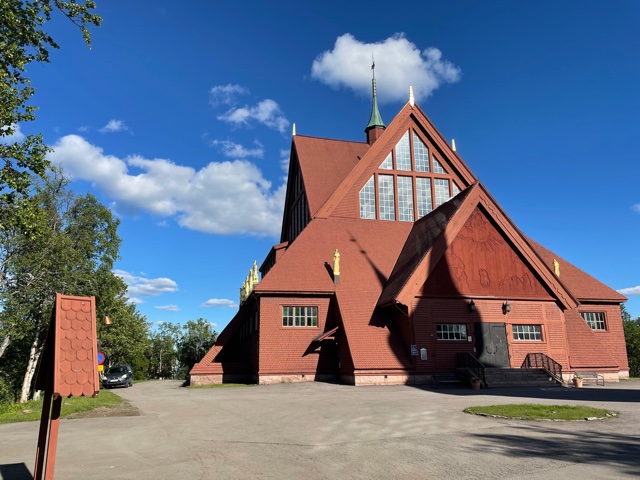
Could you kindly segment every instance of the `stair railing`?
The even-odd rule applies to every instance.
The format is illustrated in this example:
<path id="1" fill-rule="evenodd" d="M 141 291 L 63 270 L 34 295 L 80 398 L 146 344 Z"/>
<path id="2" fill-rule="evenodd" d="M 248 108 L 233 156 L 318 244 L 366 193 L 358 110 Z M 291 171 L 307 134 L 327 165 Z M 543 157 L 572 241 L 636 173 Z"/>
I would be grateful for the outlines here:
<path id="1" fill-rule="evenodd" d="M 472 374 L 482 382 L 483 387 L 487 387 L 485 376 L 485 367 L 476 357 L 469 353 L 465 352 L 457 352 L 457 368 L 463 368 L 469 370 Z"/>
<path id="2" fill-rule="evenodd" d="M 542 368 L 550 376 L 559 383 L 564 383 L 562 372 L 562 365 L 557 362 L 547 355 L 543 353 L 528 353 L 523 362 L 521 368 Z"/>

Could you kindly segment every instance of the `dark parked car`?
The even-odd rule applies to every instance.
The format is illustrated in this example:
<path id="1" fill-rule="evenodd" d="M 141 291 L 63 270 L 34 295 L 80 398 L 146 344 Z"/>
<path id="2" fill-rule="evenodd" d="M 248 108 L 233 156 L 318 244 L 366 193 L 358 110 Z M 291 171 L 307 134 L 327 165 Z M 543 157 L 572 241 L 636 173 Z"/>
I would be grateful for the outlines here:
<path id="1" fill-rule="evenodd" d="M 104 376 L 103 382 L 102 383 L 104 388 L 108 388 L 116 386 L 120 386 L 129 387 L 133 386 L 133 379 L 131 367 L 127 365 L 121 365 L 119 366 L 114 366 L 108 369 Z"/>

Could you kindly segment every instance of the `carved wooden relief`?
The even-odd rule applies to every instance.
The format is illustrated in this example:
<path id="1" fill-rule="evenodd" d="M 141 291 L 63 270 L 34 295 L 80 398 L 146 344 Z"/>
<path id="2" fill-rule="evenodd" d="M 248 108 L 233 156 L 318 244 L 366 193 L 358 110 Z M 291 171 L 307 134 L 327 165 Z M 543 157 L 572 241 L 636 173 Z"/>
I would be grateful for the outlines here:
<path id="1" fill-rule="evenodd" d="M 550 299 L 550 295 L 537 279 L 533 271 L 529 268 L 478 206 L 474 211 L 449 247 L 423 287 L 422 294 L 440 296 L 459 295 L 496 296 L 500 297 Z"/>

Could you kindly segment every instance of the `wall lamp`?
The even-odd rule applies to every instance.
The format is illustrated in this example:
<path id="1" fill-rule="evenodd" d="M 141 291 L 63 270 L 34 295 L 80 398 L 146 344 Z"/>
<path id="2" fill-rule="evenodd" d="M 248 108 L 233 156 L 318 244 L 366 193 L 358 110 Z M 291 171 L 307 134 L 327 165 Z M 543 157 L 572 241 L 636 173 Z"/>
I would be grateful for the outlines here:
<path id="1" fill-rule="evenodd" d="M 469 311 L 471 312 L 475 312 L 476 310 L 476 305 L 473 299 L 469 301 L 468 307 L 469 305 Z"/>
<path id="2" fill-rule="evenodd" d="M 112 325 L 113 323 L 113 322 L 109 316 L 105 316 L 103 320 L 103 325 L 108 326 Z"/>
<path id="3" fill-rule="evenodd" d="M 502 307 L 503 309 L 503 314 L 509 313 L 511 310 L 511 305 L 509 301 L 507 300 L 506 300 Z"/>

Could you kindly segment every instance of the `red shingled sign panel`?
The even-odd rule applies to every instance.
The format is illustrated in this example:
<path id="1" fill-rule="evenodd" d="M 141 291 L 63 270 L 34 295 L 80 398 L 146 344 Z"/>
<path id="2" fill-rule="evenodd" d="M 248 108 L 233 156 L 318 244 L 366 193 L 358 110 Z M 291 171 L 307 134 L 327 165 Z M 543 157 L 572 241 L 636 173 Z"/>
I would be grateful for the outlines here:
<path id="1" fill-rule="evenodd" d="M 56 298 L 56 321 L 54 365 L 54 392 L 64 397 L 73 396 L 95 396 L 99 390 L 99 380 L 97 362 L 97 339 L 95 305 L 95 297 L 75 297 L 58 294 Z"/>

